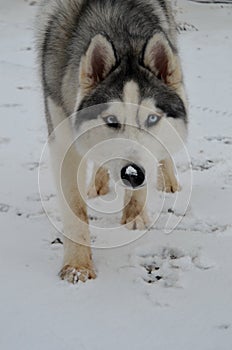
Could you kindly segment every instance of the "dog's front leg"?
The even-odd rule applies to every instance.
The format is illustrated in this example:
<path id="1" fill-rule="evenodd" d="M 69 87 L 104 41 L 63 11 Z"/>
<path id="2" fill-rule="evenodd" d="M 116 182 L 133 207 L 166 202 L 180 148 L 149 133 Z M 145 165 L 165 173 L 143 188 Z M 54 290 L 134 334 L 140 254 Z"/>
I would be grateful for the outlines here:
<path id="1" fill-rule="evenodd" d="M 133 230 L 131 229 L 136 229 L 143 230 L 147 228 L 149 224 L 149 219 L 147 213 L 146 206 L 147 192 L 147 188 L 145 187 L 138 190 L 130 190 L 126 189 L 125 193 L 124 202 L 123 216 L 122 217 L 121 224 L 126 225 L 127 228 Z"/>
<path id="2" fill-rule="evenodd" d="M 109 174 L 108 170 L 104 167 L 99 167 L 96 165 L 95 164 L 93 171 L 92 178 L 87 193 L 89 198 L 95 198 L 95 197 L 107 194 L 109 191 Z"/>
<path id="3" fill-rule="evenodd" d="M 63 225 L 64 237 L 64 253 L 63 266 L 59 274 L 61 278 L 73 283 L 77 282 L 78 280 L 85 281 L 96 276 L 93 265 L 90 244 L 90 238 L 85 194 L 86 192 L 86 166 L 80 166 L 82 159 L 76 150 L 71 131 L 71 127 L 61 108 L 57 107 L 54 103 L 50 102 L 49 109 L 52 119 L 54 130 L 49 139 L 50 153 L 51 159 L 57 187 L 57 191 Z"/>
<path id="4" fill-rule="evenodd" d="M 83 195 L 85 192 L 85 183 L 86 177 L 84 166 L 80 171 L 79 168 L 81 158 L 73 145 L 65 152 L 61 144 L 59 146 L 59 139 L 55 139 L 51 141 L 50 147 L 56 179 L 63 223 L 64 235 L 64 254 L 63 267 L 60 272 L 60 277 L 72 283 L 79 281 L 77 280 L 85 281 L 91 278 L 95 278 L 95 274 L 92 259 L 90 244 L 90 239 L 87 213 L 85 199 Z M 79 189 L 80 187 L 83 193 L 81 196 Z"/>
<path id="5" fill-rule="evenodd" d="M 159 162 L 158 166 L 157 183 L 157 188 L 159 191 L 170 192 L 174 193 L 180 190 L 180 186 L 177 179 L 172 159 L 169 157 Z"/>

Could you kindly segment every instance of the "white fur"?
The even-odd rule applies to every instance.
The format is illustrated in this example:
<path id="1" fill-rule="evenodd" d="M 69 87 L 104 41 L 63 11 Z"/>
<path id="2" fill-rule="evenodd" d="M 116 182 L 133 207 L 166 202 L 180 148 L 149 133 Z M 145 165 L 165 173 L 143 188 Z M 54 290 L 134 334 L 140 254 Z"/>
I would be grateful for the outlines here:
<path id="1" fill-rule="evenodd" d="M 83 271 L 83 274 L 90 274 L 94 275 L 91 258 L 89 229 L 86 220 L 86 200 L 84 196 L 85 191 L 78 191 L 86 186 L 85 181 L 86 177 L 85 170 L 85 166 L 80 167 L 81 161 L 83 165 L 82 158 L 75 149 L 71 127 L 69 121 L 65 116 L 61 108 L 56 105 L 52 100 L 49 100 L 48 106 L 49 112 L 56 127 L 53 133 L 50 137 L 49 142 L 51 159 L 54 173 L 64 229 L 64 258 L 63 265 L 65 269 L 68 265 L 73 266 L 78 270 Z"/>
<path id="2" fill-rule="evenodd" d="M 117 183 L 120 179 L 120 172 L 122 167 L 131 162 L 142 166 L 145 169 L 148 179 L 154 170 L 154 165 L 161 160 L 170 157 L 182 147 L 186 138 L 186 129 L 184 121 L 180 119 L 169 118 L 160 110 L 156 107 L 154 99 L 144 99 L 139 106 L 139 91 L 138 86 L 135 82 L 131 81 L 125 85 L 123 92 L 123 102 L 115 101 L 111 103 L 107 109 L 96 119 L 84 122 L 78 132 L 78 137 L 77 146 L 83 156 L 109 168 L 111 174 Z M 102 119 L 108 115 L 115 115 L 123 126 L 121 130 L 112 129 L 106 126 Z M 145 123 L 148 115 L 154 113 L 160 116 L 160 121 L 154 126 L 148 129 L 146 128 Z"/>

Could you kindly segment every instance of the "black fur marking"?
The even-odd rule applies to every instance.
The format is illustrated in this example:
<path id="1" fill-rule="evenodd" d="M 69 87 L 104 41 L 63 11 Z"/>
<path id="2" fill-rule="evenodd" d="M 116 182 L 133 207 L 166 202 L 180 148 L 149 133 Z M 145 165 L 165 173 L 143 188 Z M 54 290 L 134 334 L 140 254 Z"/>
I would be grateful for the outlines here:
<path id="1" fill-rule="evenodd" d="M 162 82 L 146 69 L 140 66 L 138 62 L 138 58 L 127 56 L 122 61 L 119 67 L 113 72 L 102 82 L 87 96 L 83 99 L 79 109 L 80 110 L 90 107 L 94 105 L 105 104 L 102 106 L 103 110 L 108 108 L 107 102 L 118 100 L 123 101 L 123 90 L 126 83 L 132 80 L 138 84 L 140 93 L 140 101 L 146 98 L 150 98 L 154 100 L 154 104 L 160 109 L 169 117 L 182 119 L 187 122 L 187 116 L 183 101 L 181 99 L 176 93 L 176 92 Z M 83 112 L 78 118 L 76 126 L 80 123 L 87 119 L 88 120 L 98 118 L 98 113 L 87 115 Z"/>
<path id="2" fill-rule="evenodd" d="M 86 102 L 86 104 L 82 104 L 76 113 L 75 122 L 75 126 L 77 130 L 83 121 L 89 121 L 95 119 L 97 119 L 99 115 L 109 107 L 110 106 L 106 103 L 100 104 L 88 104 L 88 106 Z"/>
<path id="3" fill-rule="evenodd" d="M 118 117 L 111 115 L 113 116 L 108 116 L 103 118 L 103 119 L 108 127 L 111 128 L 119 130 L 121 127 L 121 125 L 117 118 Z M 109 122 L 109 120 L 107 119 L 111 118 L 113 120 Z"/>

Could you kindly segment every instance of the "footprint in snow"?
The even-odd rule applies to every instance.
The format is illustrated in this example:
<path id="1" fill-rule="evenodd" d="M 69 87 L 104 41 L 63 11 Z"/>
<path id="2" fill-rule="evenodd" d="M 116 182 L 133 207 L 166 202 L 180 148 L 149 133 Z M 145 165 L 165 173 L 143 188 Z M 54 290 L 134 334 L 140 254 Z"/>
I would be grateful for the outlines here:
<path id="1" fill-rule="evenodd" d="M 199 160 L 193 159 L 192 160 L 192 170 L 199 171 L 203 171 L 211 169 L 215 164 L 216 162 L 212 160 L 208 159 L 206 160 L 202 160 L 202 161 L 198 159 Z"/>
<path id="2" fill-rule="evenodd" d="M 232 145 L 232 137 L 217 136 L 214 136 L 210 137 L 205 137 L 206 140 L 212 142 L 218 142 L 223 143 L 227 145 Z"/>
<path id="3" fill-rule="evenodd" d="M 10 206 L 9 205 L 4 203 L 0 203 L 0 213 L 6 213 L 10 210 Z"/>
<path id="4" fill-rule="evenodd" d="M 143 269 L 143 279 L 147 284 L 161 283 L 165 287 L 174 287 L 178 285 L 179 277 L 180 279 L 179 272 L 187 271 L 194 268 L 205 270 L 212 268 L 213 264 L 206 259 L 203 259 L 199 253 L 187 253 L 177 248 L 163 247 L 157 251 L 152 254 L 148 254 L 140 255 L 139 260 L 140 265 Z"/>
<path id="5" fill-rule="evenodd" d="M 29 163 L 24 163 L 23 166 L 25 168 L 28 170 L 32 171 L 38 168 L 39 166 L 39 162 L 27 162 Z"/>
<path id="6" fill-rule="evenodd" d="M 178 23 L 177 28 L 178 32 L 181 33 L 181 32 L 198 31 L 198 27 L 197 29 L 193 24 L 190 24 L 186 22 L 180 22 L 182 23 Z"/>
<path id="7" fill-rule="evenodd" d="M 10 142 L 10 138 L 4 137 L 0 137 L 0 145 L 4 144 L 8 144 Z"/>

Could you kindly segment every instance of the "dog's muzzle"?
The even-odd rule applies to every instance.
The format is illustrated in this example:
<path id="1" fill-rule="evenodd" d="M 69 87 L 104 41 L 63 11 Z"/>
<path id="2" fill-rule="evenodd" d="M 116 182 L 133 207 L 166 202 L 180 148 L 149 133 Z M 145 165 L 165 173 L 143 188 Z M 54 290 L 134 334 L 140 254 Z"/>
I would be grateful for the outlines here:
<path id="1" fill-rule="evenodd" d="M 145 180 L 145 171 L 142 167 L 135 164 L 129 164 L 127 165 L 121 169 L 121 177 L 123 184 L 127 186 L 128 187 L 137 188 L 143 185 L 143 184 Z"/>

